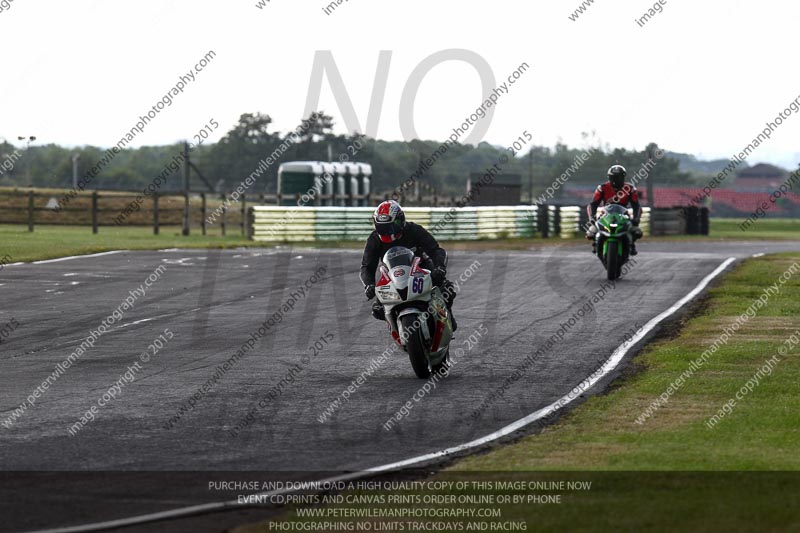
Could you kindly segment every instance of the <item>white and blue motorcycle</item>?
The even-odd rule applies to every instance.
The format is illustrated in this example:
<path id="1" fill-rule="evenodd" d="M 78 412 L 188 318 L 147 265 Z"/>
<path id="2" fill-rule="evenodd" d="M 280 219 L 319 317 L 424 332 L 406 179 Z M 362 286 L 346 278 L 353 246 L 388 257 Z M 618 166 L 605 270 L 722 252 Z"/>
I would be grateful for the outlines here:
<path id="1" fill-rule="evenodd" d="M 415 256 L 412 250 L 404 247 L 392 247 L 384 254 L 379 268 L 381 276 L 376 285 L 376 293 L 378 300 L 384 307 L 385 317 L 390 332 L 395 341 L 408 353 L 412 366 L 417 377 L 425 379 L 447 367 L 449 363 L 449 345 L 453 335 L 451 319 L 443 296 L 439 287 L 433 286 L 430 270 L 420 267 L 421 258 Z"/>

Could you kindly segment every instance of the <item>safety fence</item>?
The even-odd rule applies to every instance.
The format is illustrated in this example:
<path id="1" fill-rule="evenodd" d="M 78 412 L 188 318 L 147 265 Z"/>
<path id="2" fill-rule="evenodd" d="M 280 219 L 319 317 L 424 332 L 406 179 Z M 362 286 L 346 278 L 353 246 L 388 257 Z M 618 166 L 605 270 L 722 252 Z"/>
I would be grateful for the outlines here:
<path id="1" fill-rule="evenodd" d="M 250 235 L 252 239 L 270 241 L 364 240 L 372 230 L 372 214 L 375 208 L 367 207 L 295 207 L 255 206 L 250 209 Z M 405 209 L 406 219 L 422 225 L 431 231 L 437 238 L 445 240 L 461 240 L 530 237 L 535 236 L 538 206 L 510 206 L 506 207 L 469 207 L 459 208 L 409 207 Z"/>
<path id="2" fill-rule="evenodd" d="M 453 207 L 409 207 L 405 209 L 406 218 L 427 228 L 437 239 L 450 240 L 503 239 L 510 238 L 539 237 L 546 238 L 551 237 L 572 238 L 584 234 L 587 217 L 584 207 L 572 206 L 524 206 Z M 282 241 L 287 242 L 337 240 L 364 240 L 372 230 L 372 207 L 329 207 L 255 206 L 250 208 L 248 226 L 250 239 L 261 241 Z M 650 208 L 644 208 L 642 219 L 642 228 L 645 234 L 649 233 Z"/>
<path id="3" fill-rule="evenodd" d="M 155 235 L 163 227 L 185 226 L 199 229 L 204 235 L 214 227 L 215 233 L 225 235 L 227 229 L 240 230 L 243 236 L 246 232 L 247 209 L 251 201 L 258 204 L 273 201 L 274 195 L 241 195 L 239 202 L 228 205 L 225 201 L 230 195 L 215 193 L 156 192 L 147 196 L 141 192 L 109 191 L 88 191 L 79 193 L 63 206 L 58 204 L 65 194 L 61 191 L 39 189 L 21 190 L 0 190 L 0 224 L 25 224 L 32 233 L 37 225 L 62 225 L 91 227 L 94 234 L 104 227 L 151 226 Z M 207 222 L 211 214 L 217 212 L 212 223 Z"/>
<path id="4" fill-rule="evenodd" d="M 679 235 L 709 235 L 710 220 L 709 219 L 709 209 L 705 207 L 702 208 L 693 206 L 688 207 L 666 208 L 658 208 L 653 211 L 652 221 L 650 223 L 652 235 L 656 236 Z"/>

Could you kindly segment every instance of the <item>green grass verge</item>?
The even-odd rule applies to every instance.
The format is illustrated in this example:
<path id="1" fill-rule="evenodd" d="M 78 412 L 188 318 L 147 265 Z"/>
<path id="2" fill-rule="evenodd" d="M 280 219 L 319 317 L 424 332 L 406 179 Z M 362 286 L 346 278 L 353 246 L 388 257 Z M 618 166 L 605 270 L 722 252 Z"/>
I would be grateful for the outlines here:
<path id="1" fill-rule="evenodd" d="M 181 236 L 181 227 L 161 226 L 159 235 L 153 235 L 152 228 L 132 226 L 110 227 L 100 227 L 98 234 L 92 234 L 90 226 L 74 226 L 37 225 L 32 233 L 24 225 L 0 225 L 0 258 L 11 257 L 6 262 L 24 262 L 123 249 L 138 250 L 173 248 L 223 248 L 288 246 L 288 243 L 272 242 L 256 242 L 243 237 L 239 227 L 230 228 L 227 236 L 215 235 L 201 236 L 199 228 L 194 228 L 188 237 Z M 484 240 L 478 241 L 449 241 L 446 245 L 454 250 L 516 250 L 527 249 L 535 245 L 555 245 L 563 242 L 558 239 L 509 239 L 501 241 Z M 362 249 L 365 243 L 358 241 L 320 241 L 293 243 L 294 247 L 331 248 L 345 248 Z"/>
<path id="2" fill-rule="evenodd" d="M 800 337 L 800 254 L 782 254 L 747 260 L 725 275 L 692 316 L 683 320 L 673 337 L 653 342 L 635 360 L 634 369 L 606 394 L 593 397 L 538 434 L 459 461 L 428 480 L 476 479 L 592 480 L 592 489 L 584 492 L 564 491 L 562 503 L 553 505 L 511 504 L 480 506 L 501 508 L 503 521 L 525 521 L 528 531 L 781 531 L 800 530 L 800 396 L 797 392 L 800 381 L 800 346 L 792 346 L 788 339 Z M 735 321 L 794 264 L 798 270 L 757 311 L 688 378 L 661 407 L 643 421 L 638 417 L 722 335 L 723 329 Z M 706 423 L 774 357 L 771 374 L 763 373 L 757 386 L 737 400 L 735 407 L 710 428 Z M 241 533 L 277 530 L 274 522 L 240 528 Z M 300 518 L 296 509 L 285 516 L 287 521 L 321 522 L 322 518 Z M 386 522 L 390 519 L 348 519 L 358 521 Z M 434 508 L 475 507 L 433 504 Z M 370 505 L 344 505 L 338 508 L 366 508 Z M 446 531 L 468 530 L 454 527 Z"/>
<path id="3" fill-rule="evenodd" d="M 746 219 L 710 218 L 709 236 L 686 235 L 659 237 L 646 237 L 647 240 L 697 240 L 704 241 L 757 240 L 797 240 L 800 236 L 800 219 L 776 218 L 761 219 L 744 232 L 738 226 Z"/>
<path id="4" fill-rule="evenodd" d="M 139 227 L 101 227 L 97 235 L 92 234 L 91 227 L 79 226 L 36 226 L 33 233 L 28 232 L 27 226 L 13 225 L 0 225 L 0 257 L 9 256 L 13 262 L 30 261 L 124 249 L 158 249 L 178 247 L 187 248 L 212 248 L 250 246 L 254 244 L 240 235 L 218 236 L 208 236 L 204 237 L 197 232 L 187 237 L 180 236 L 180 228 L 172 227 L 161 227 L 159 235 L 153 235 L 151 228 Z"/>
<path id="5" fill-rule="evenodd" d="M 732 239 L 752 239 L 797 240 L 800 236 L 800 219 L 766 218 L 758 220 L 747 231 L 743 231 L 738 227 L 746 219 L 734 219 L 712 218 L 710 222 L 710 237 Z"/>
<path id="6" fill-rule="evenodd" d="M 9 256 L 15 261 L 29 261 L 123 249 L 201 248 L 270 247 L 280 243 L 268 243 L 251 241 L 242 236 L 239 226 L 230 226 L 227 236 L 221 237 L 218 228 L 213 228 L 214 235 L 201 236 L 199 228 L 193 228 L 190 237 L 182 237 L 180 228 L 175 226 L 162 226 L 159 236 L 153 235 L 151 228 L 142 226 L 100 227 L 98 235 L 92 234 L 89 226 L 76 226 L 37 225 L 31 234 L 25 225 L 1 224 L 0 229 L 0 257 Z M 764 219 L 748 232 L 741 232 L 736 225 L 741 221 L 730 219 L 712 219 L 711 239 L 797 239 L 800 234 L 800 220 L 778 219 Z M 571 241 L 562 239 L 525 238 L 520 239 L 466 241 L 447 241 L 448 246 L 455 250 L 522 250 L 537 246 L 549 246 Z M 361 248 L 364 243 L 351 241 L 325 241 L 320 242 L 296 243 L 294 246 L 328 248 Z M 706 238 L 694 236 L 646 238 L 653 241 L 681 239 L 701 240 Z"/>

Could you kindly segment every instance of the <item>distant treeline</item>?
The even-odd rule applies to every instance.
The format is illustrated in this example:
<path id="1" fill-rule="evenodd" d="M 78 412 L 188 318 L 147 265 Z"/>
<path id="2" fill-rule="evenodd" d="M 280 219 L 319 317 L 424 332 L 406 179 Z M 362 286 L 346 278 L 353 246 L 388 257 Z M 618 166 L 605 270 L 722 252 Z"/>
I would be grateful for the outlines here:
<path id="1" fill-rule="evenodd" d="M 344 158 L 371 163 L 374 171 L 373 191 L 390 190 L 415 173 L 422 162 L 441 146 L 441 140 L 384 141 L 358 136 L 332 134 L 333 118 L 320 112 L 315 122 L 284 154 L 282 161 L 303 160 L 329 160 L 337 161 Z M 269 130 L 272 122 L 268 114 L 247 114 L 241 116 L 237 124 L 217 143 L 200 144 L 192 150 L 192 161 L 218 191 L 231 190 L 250 174 L 262 159 L 274 151 L 289 135 Z M 579 155 L 590 151 L 591 155 L 569 179 L 570 183 L 596 184 L 603 180 L 608 166 L 619 163 L 635 171 L 648 159 L 647 151 L 657 148 L 652 143 L 641 152 L 597 146 L 592 137 L 584 135 L 586 146 L 572 148 L 559 143 L 555 148 L 535 146 L 510 160 L 502 172 L 523 174 L 523 189 L 527 195 L 528 173 L 532 171 L 534 179 L 534 193 L 540 193 L 571 166 Z M 0 175 L 0 186 L 69 188 L 72 183 L 72 155 L 80 154 L 79 166 L 81 175 L 103 158 L 104 147 L 85 146 L 71 149 L 52 144 L 31 147 L 26 150 L 6 142 L 0 145 L 0 161 L 15 158 Z M 142 190 L 167 168 L 179 167 L 168 176 L 162 191 L 179 190 L 182 185 L 180 167 L 170 164 L 181 152 L 182 144 L 168 146 L 151 146 L 123 150 L 92 179 L 89 189 Z M 477 146 L 455 145 L 420 178 L 440 193 L 449 195 L 463 193 L 470 172 L 478 172 L 494 164 L 503 153 L 510 155 L 506 147 L 483 143 Z M 687 185 L 703 180 L 698 175 L 681 172 L 678 160 L 669 157 L 661 160 L 650 175 L 659 184 Z M 276 191 L 278 163 L 266 171 L 250 192 L 256 193 Z M 203 184 L 195 178 L 192 189 L 202 190 Z"/>

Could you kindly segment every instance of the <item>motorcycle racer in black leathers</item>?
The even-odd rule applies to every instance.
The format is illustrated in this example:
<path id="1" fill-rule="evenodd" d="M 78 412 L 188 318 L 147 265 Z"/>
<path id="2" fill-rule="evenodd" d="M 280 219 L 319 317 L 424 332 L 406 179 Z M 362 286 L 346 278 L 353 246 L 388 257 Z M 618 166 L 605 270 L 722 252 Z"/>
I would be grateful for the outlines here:
<path id="1" fill-rule="evenodd" d="M 371 300 L 375 295 L 376 271 L 381 259 L 388 249 L 395 246 L 406 247 L 422 258 L 420 266 L 431 271 L 431 277 L 433 284 L 441 289 L 451 316 L 453 331 L 458 328 L 452 312 L 452 305 L 456 295 L 454 283 L 446 279 L 447 253 L 427 230 L 421 226 L 412 222 L 407 222 L 401 206 L 394 199 L 380 203 L 373 214 L 373 224 L 375 229 L 367 238 L 362 259 L 360 275 L 367 298 Z M 373 316 L 380 320 L 385 320 L 383 307 L 377 300 L 372 307 Z"/>

